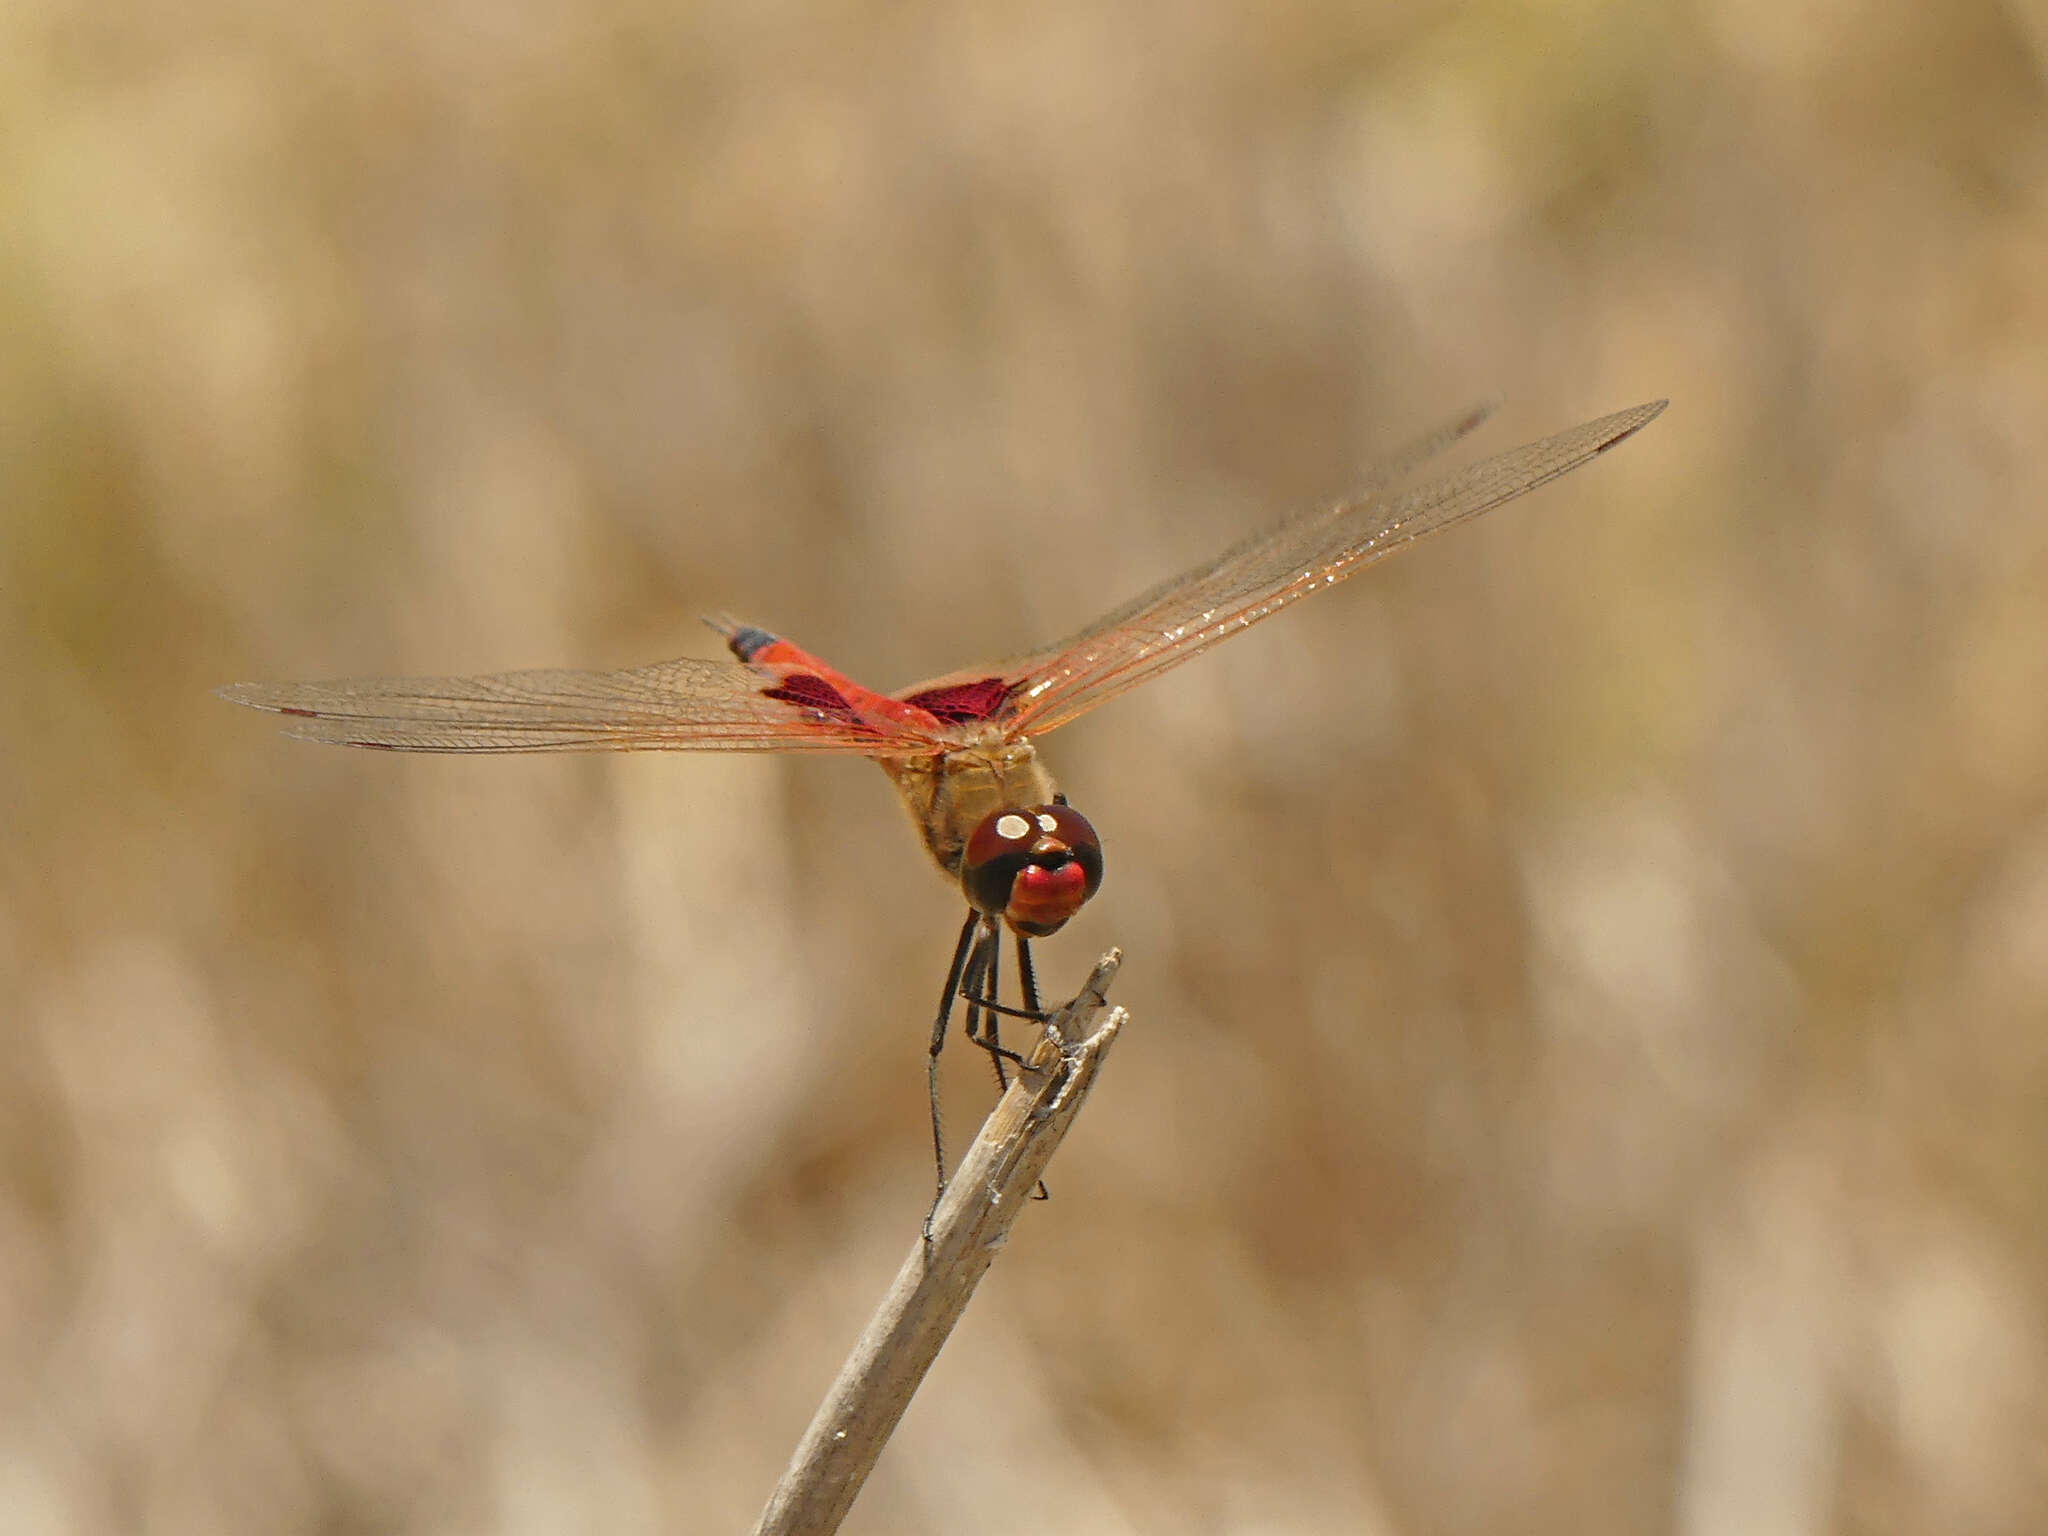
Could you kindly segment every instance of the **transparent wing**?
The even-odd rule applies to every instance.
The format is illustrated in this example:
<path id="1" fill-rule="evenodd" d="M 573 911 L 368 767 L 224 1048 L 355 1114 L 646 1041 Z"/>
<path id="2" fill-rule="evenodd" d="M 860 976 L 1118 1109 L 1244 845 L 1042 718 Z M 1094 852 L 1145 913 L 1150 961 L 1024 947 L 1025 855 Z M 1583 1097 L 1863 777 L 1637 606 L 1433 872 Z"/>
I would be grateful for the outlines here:
<path id="1" fill-rule="evenodd" d="M 812 751 L 884 756 L 931 752 L 937 744 L 898 722 L 872 715 L 837 697 L 820 698 L 813 677 L 803 668 L 687 658 L 618 671 L 535 670 L 462 678 L 391 678 L 302 683 L 238 683 L 217 690 L 229 701 L 289 717 L 288 735 L 319 742 L 407 751 L 462 753 L 585 750 L 661 750 Z"/>
<path id="2" fill-rule="evenodd" d="M 1596 420 L 1488 459 L 1420 488 L 1396 492 L 1390 484 L 1484 420 L 1484 409 L 1418 444 L 1359 494 L 1342 503 L 1296 516 L 1157 586 L 1055 646 L 991 669 L 1009 683 L 1008 702 L 997 718 L 1017 733 L 1049 731 L 1318 590 L 1326 588 L 1421 538 L 1473 517 L 1568 473 L 1629 437 L 1657 416 L 1668 402 L 1657 401 Z M 964 673 L 936 682 L 942 686 L 973 674 Z"/>

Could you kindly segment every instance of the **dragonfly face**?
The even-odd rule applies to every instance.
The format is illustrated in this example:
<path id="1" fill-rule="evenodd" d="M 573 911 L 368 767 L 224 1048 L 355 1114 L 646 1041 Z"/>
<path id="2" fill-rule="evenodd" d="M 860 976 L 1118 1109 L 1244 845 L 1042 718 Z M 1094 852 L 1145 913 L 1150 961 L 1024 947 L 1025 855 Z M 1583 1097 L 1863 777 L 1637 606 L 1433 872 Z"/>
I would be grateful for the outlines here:
<path id="1" fill-rule="evenodd" d="M 961 871 L 962 887 L 971 907 L 984 915 L 1001 918 L 1017 935 L 1035 938 L 1054 934 L 1100 887 L 1103 872 L 1102 849 L 1092 825 L 1071 806 L 1058 802 L 1017 810 L 1005 810 L 985 817 L 966 841 Z"/>

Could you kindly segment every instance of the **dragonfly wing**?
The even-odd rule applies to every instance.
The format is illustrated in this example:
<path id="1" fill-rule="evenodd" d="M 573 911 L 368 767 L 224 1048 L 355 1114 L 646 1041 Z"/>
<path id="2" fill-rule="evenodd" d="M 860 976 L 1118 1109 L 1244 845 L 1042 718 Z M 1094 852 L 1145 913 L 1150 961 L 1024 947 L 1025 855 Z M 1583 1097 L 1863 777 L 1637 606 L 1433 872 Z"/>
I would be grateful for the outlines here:
<path id="1" fill-rule="evenodd" d="M 978 668 L 970 668 L 933 678 L 901 691 L 895 698 L 919 704 L 950 723 L 992 719 L 1008 723 L 1024 688 L 1055 662 L 1100 636 L 1119 629 L 1166 598 L 1217 572 L 1241 552 L 1241 547 L 1229 550 L 1202 566 L 1178 574 L 1094 622 L 1087 629 L 1037 653 Z M 1405 478 L 1427 460 L 1435 458 L 1486 421 L 1497 410 L 1497 402 L 1484 402 L 1376 464 L 1368 473 L 1359 497 Z"/>
<path id="2" fill-rule="evenodd" d="M 1016 733 L 1049 731 L 1317 590 L 1322 590 L 1424 537 L 1492 509 L 1579 467 L 1638 431 L 1665 408 L 1662 400 L 1617 413 L 1506 452 L 1414 490 L 1394 491 L 1383 473 L 1363 492 L 1344 502 L 1296 516 L 1157 586 L 1056 646 L 996 669 L 1010 686 L 1002 722 Z M 1485 418 L 1483 410 L 1423 442 L 1396 461 L 1396 476 Z"/>
<path id="3" fill-rule="evenodd" d="M 892 720 L 863 711 L 803 667 L 688 658 L 619 671 L 536 670 L 457 678 L 394 678 L 305 683 L 239 683 L 218 690 L 229 701 L 289 717 L 288 735 L 321 742 L 408 751 L 460 753 L 586 750 L 658 750 L 817 751 L 879 756 L 914 755 L 935 750 L 936 743 Z"/>

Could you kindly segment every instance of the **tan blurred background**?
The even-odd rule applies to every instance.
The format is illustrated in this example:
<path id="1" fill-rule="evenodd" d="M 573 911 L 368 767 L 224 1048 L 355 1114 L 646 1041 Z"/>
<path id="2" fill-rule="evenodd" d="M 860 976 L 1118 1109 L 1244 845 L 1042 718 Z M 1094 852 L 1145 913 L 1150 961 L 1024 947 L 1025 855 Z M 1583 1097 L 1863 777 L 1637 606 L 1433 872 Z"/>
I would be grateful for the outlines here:
<path id="1" fill-rule="evenodd" d="M 1378 452 L 1497 392 L 1488 450 L 1666 393 L 1670 413 L 1617 455 L 1240 640 L 1049 739 L 1052 764 L 1109 841 L 1105 894 L 1040 960 L 1061 995 L 1115 941 L 1134 1022 L 1052 1180 L 915 1403 L 847 1529 L 867 1533 L 2038 1533 L 2048 1521 L 2048 26 L 2039 5 L 1818 0 L 1626 4 L 787 5 L 8 2 L 0 8 L 0 1100 L 0 1531 L 157 1533 L 731 1531 L 747 1525 L 925 1208 L 924 1031 L 959 913 L 866 764 L 756 758 L 390 758 L 297 746 L 206 694 L 227 679 L 634 663 L 717 650 L 697 615 L 730 609 L 884 688 L 1041 642 L 1275 515 L 1345 489 Z M 984 1067 L 951 1053 L 955 1140 L 990 1102 Z"/>

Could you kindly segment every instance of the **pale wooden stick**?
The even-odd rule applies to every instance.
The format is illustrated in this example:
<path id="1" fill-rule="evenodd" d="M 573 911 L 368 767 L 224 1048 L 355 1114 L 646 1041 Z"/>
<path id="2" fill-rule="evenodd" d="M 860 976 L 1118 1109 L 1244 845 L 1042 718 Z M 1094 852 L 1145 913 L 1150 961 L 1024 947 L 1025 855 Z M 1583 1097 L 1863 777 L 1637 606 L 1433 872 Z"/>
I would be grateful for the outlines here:
<path id="1" fill-rule="evenodd" d="M 756 1536 L 827 1536 L 838 1529 L 912 1397 L 1082 1105 L 1126 1014 L 1108 1007 L 1105 993 L 1121 961 L 1114 949 L 1100 960 L 1079 994 L 1048 1021 L 1045 1034 L 963 1158 L 933 1217 L 931 1242 L 917 1241 L 824 1399 L 754 1530 Z"/>

